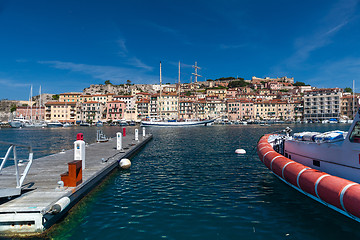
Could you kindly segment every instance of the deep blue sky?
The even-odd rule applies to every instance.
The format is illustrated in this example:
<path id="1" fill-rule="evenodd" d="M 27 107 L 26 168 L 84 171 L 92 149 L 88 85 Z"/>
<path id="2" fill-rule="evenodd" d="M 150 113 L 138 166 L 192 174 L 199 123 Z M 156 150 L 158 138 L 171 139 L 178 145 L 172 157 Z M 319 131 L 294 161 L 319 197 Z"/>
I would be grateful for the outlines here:
<path id="1" fill-rule="evenodd" d="M 190 82 L 192 66 L 196 60 L 201 68 L 201 80 L 232 76 L 238 76 L 249 80 L 252 76 L 263 77 L 274 77 L 287 76 L 318 87 L 352 87 L 352 80 L 356 80 L 356 85 L 360 85 L 360 1 L 350 0 L 339 1 L 327 0 L 275 1 L 263 0 L 236 1 L 225 0 L 219 1 L 173 0 L 169 1 L 145 0 L 93 1 L 89 0 L 79 1 L 62 0 L 32 1 L 0 1 L 0 99 L 28 99 L 31 83 L 34 87 L 34 94 L 41 84 L 44 93 L 59 93 L 73 91 L 80 91 L 92 84 L 104 83 L 106 79 L 115 84 L 125 83 L 128 79 L 135 83 L 157 83 L 159 79 L 159 60 L 163 63 L 163 81 L 173 83 L 177 80 L 177 62 L 181 60 L 182 66 L 181 82 Z"/>

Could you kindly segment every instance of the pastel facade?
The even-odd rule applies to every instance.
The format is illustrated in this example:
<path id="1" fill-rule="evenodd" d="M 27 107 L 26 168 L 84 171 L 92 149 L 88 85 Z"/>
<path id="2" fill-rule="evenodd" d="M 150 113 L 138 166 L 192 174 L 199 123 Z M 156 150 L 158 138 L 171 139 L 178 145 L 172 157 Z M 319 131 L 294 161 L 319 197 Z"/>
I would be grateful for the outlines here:
<path id="1" fill-rule="evenodd" d="M 159 113 L 161 113 L 161 117 L 165 119 L 177 119 L 178 117 L 178 99 L 179 99 L 177 94 L 173 92 L 165 92 L 159 97 L 158 102 L 159 100 Z"/>
<path id="2" fill-rule="evenodd" d="M 194 119 L 196 118 L 195 113 L 195 105 L 193 101 L 187 100 L 189 101 L 180 101 L 179 108 L 180 106 L 179 113 L 179 117 L 182 119 Z"/>
<path id="3" fill-rule="evenodd" d="M 82 95 L 82 93 L 78 92 L 70 92 L 68 93 L 63 93 L 59 94 L 59 102 L 66 102 L 70 103 L 69 102 L 73 103 L 80 102 L 80 98 Z"/>
<path id="4" fill-rule="evenodd" d="M 304 120 L 328 120 L 332 118 L 340 119 L 340 114 L 341 108 L 340 110 L 342 94 L 343 90 L 339 88 L 328 88 L 326 89 L 318 89 L 304 92 Z"/>
<path id="5" fill-rule="evenodd" d="M 45 107 L 39 107 L 33 106 L 32 108 L 29 106 L 24 107 L 20 106 L 21 107 L 17 107 L 16 110 L 13 115 L 15 116 L 13 117 L 19 117 L 24 118 L 30 120 L 30 119 L 37 120 L 44 120 L 45 118 Z"/>
<path id="6" fill-rule="evenodd" d="M 341 99 L 341 112 L 340 114 L 342 118 L 349 119 L 353 119 L 354 117 L 354 116 L 359 108 L 359 105 L 360 97 L 356 95 L 346 95 L 348 96 L 343 96 Z"/>
<path id="7" fill-rule="evenodd" d="M 83 122 L 95 122 L 102 121 L 106 120 L 106 117 L 105 104 L 95 101 L 88 101 L 81 104 L 81 114 L 79 120 Z"/>
<path id="8" fill-rule="evenodd" d="M 48 102 L 45 104 L 46 110 L 46 116 L 45 120 L 48 122 L 58 122 L 56 121 L 63 122 L 67 122 L 74 123 L 76 120 L 76 102 L 62 102 L 58 101 L 60 102 Z"/>
<path id="9" fill-rule="evenodd" d="M 106 119 L 107 121 L 111 120 L 114 121 L 124 119 L 126 108 L 126 103 L 125 103 L 121 101 L 108 101 L 106 105 Z"/>
<path id="10" fill-rule="evenodd" d="M 150 117 L 150 99 L 144 99 L 140 101 L 138 101 L 136 102 L 137 118 L 137 119 L 142 120 L 140 119 L 145 119 L 149 117 Z"/>

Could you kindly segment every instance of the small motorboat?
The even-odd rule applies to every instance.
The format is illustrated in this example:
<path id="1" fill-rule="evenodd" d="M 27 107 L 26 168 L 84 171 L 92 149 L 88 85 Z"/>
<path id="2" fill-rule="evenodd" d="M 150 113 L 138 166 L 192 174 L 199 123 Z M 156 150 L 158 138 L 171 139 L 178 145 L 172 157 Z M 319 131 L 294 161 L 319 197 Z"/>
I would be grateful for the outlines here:
<path id="1" fill-rule="evenodd" d="M 49 127 L 63 127 L 63 124 L 61 122 L 57 121 L 55 122 L 48 122 L 47 125 Z"/>
<path id="2" fill-rule="evenodd" d="M 67 122 L 63 124 L 63 127 L 70 127 L 74 126 L 74 125 L 68 122 Z"/>
<path id="3" fill-rule="evenodd" d="M 80 126 L 84 126 L 89 127 L 91 126 L 90 123 L 86 122 L 82 122 L 78 125 Z"/>
<path id="4" fill-rule="evenodd" d="M 102 127 L 103 126 L 103 122 L 99 121 L 96 123 L 97 128 L 98 127 Z"/>
<path id="5" fill-rule="evenodd" d="M 358 112 L 348 132 L 340 131 L 333 131 L 324 133 L 314 132 L 304 132 L 291 135 L 291 129 L 287 128 L 282 133 L 272 134 L 267 134 L 260 139 L 257 145 L 257 150 L 260 160 L 280 179 L 292 187 L 311 198 L 355 220 L 360 222 L 360 165 L 359 161 L 360 151 L 360 118 Z"/>

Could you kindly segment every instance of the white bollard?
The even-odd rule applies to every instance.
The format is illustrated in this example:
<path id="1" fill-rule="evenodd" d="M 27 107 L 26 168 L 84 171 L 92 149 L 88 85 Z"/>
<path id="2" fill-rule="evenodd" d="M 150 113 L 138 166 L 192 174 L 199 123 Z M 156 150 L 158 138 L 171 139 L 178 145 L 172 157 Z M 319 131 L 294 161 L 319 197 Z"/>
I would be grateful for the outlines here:
<path id="1" fill-rule="evenodd" d="M 122 133 L 118 132 L 117 131 L 116 137 L 117 135 L 117 150 L 120 150 L 121 152 L 122 148 Z"/>
<path id="2" fill-rule="evenodd" d="M 135 129 L 135 141 L 139 141 L 139 139 L 138 134 L 139 136 L 138 132 L 138 129 Z"/>
<path id="3" fill-rule="evenodd" d="M 142 128 L 143 132 L 143 137 L 145 137 L 146 136 L 145 127 Z"/>
<path id="4" fill-rule="evenodd" d="M 85 142 L 82 140 L 78 140 L 74 142 L 74 160 L 82 160 L 82 169 L 85 169 Z"/>

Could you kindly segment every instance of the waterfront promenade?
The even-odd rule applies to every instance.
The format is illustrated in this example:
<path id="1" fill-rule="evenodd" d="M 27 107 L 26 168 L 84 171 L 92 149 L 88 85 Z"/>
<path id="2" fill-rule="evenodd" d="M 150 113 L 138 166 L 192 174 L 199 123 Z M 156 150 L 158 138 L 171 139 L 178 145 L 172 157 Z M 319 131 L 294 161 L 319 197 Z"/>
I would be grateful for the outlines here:
<path id="1" fill-rule="evenodd" d="M 0 205 L 0 234 L 5 235 L 41 233 L 53 225 L 58 220 L 87 193 L 100 183 L 102 179 L 118 166 L 118 161 L 123 158 L 128 158 L 135 153 L 151 139 L 152 135 L 148 134 L 144 136 L 140 135 L 138 141 L 135 142 L 134 133 L 128 133 L 126 137 L 123 137 L 123 151 L 116 150 L 117 143 L 116 138 L 111 138 L 108 142 L 96 143 L 86 145 L 86 167 L 82 171 L 82 183 L 75 187 L 61 187 L 58 182 L 62 179 L 60 175 L 68 171 L 68 163 L 74 161 L 74 150 L 69 150 L 36 159 L 36 155 L 29 172 L 23 184 L 22 193 L 19 197 L 16 197 L 2 201 Z M 1 183 L 0 188 L 16 187 L 15 166 L 8 166 L 1 171 L 0 179 Z M 60 212 L 55 214 L 50 211 L 51 207 L 60 199 L 65 197 L 70 198 L 70 203 Z M 25 165 L 19 167 L 21 173 Z"/>

